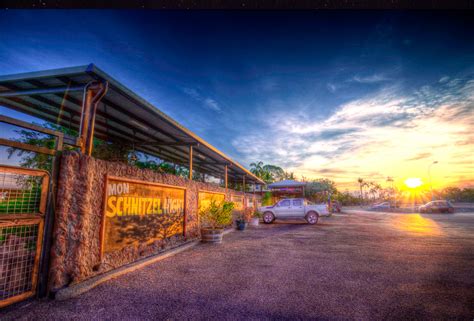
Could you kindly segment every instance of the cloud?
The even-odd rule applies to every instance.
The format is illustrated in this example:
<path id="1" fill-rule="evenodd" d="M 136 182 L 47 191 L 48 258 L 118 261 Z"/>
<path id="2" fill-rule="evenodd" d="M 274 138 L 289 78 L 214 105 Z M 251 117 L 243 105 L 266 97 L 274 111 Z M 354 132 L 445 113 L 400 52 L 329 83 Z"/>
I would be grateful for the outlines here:
<path id="1" fill-rule="evenodd" d="M 196 100 L 200 100 L 202 99 L 200 94 L 198 93 L 196 89 L 190 88 L 183 88 L 183 92 L 192 98 Z"/>
<path id="2" fill-rule="evenodd" d="M 328 83 L 327 86 L 328 91 L 332 92 L 330 93 L 335 93 L 337 89 L 337 88 L 334 84 L 330 83 Z"/>
<path id="3" fill-rule="evenodd" d="M 194 100 L 199 102 L 206 108 L 212 110 L 216 112 L 221 112 L 221 108 L 217 101 L 209 97 L 206 97 L 202 95 L 199 91 L 193 88 L 183 88 L 182 90 L 183 92 Z"/>
<path id="4" fill-rule="evenodd" d="M 351 171 L 346 170 L 342 169 L 332 168 L 324 168 L 326 169 L 322 169 L 314 171 L 315 173 L 322 174 L 342 174 L 351 173 Z"/>
<path id="5" fill-rule="evenodd" d="M 313 140 L 324 140 L 335 139 L 342 136 L 347 136 L 352 133 L 355 133 L 360 130 L 356 128 L 347 128 L 339 129 L 336 128 L 332 129 L 324 129 L 320 131 L 312 133 L 303 134 L 302 136 L 306 139 Z"/>
<path id="6" fill-rule="evenodd" d="M 431 156 L 432 154 L 428 152 L 424 153 L 420 153 L 415 156 L 411 158 L 405 159 L 408 161 L 418 160 L 427 158 Z"/>
<path id="7" fill-rule="evenodd" d="M 347 186 L 359 177 L 385 182 L 384 177 L 391 176 L 401 181 L 403 177 L 420 177 L 427 182 L 427 157 L 440 161 L 432 171 L 433 183 L 436 188 L 438 174 L 440 184 L 449 184 L 449 180 L 442 181 L 440 173 L 459 175 L 453 172 L 466 166 L 460 163 L 457 169 L 448 164 L 453 161 L 468 161 L 474 147 L 474 78 L 457 79 L 454 85 L 449 81 L 422 86 L 412 91 L 406 91 L 397 85 L 386 86 L 369 95 L 341 104 L 330 114 L 324 118 L 312 116 L 310 112 L 316 107 L 303 101 L 273 101 L 262 109 L 262 114 L 256 116 L 264 120 L 258 128 L 248 130 L 236 137 L 232 143 L 245 160 L 252 161 L 258 160 L 282 166 L 291 171 L 308 178 L 327 177 Z M 284 106 L 292 106 L 291 110 Z"/>
<path id="8" fill-rule="evenodd" d="M 350 81 L 359 83 L 368 84 L 383 82 L 390 80 L 391 79 L 385 76 L 386 75 L 378 74 L 372 74 L 374 75 L 361 76 L 357 75 L 352 78 L 351 79 Z"/>
<path id="9" fill-rule="evenodd" d="M 208 108 L 213 110 L 216 111 L 220 111 L 221 109 L 218 104 L 215 100 L 210 98 L 206 98 L 204 101 L 204 103 Z"/>
<path id="10" fill-rule="evenodd" d="M 448 80 L 451 78 L 447 76 L 443 76 L 443 77 L 439 79 L 440 84 L 441 83 L 444 83 L 448 81 Z"/>

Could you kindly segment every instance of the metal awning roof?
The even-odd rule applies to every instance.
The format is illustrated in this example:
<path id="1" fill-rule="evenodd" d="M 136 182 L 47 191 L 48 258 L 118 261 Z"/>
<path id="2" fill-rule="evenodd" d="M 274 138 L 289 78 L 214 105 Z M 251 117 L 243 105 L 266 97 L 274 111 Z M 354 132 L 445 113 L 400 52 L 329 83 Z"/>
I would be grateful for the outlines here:
<path id="1" fill-rule="evenodd" d="M 193 146 L 193 168 L 199 172 L 222 178 L 224 174 L 224 166 L 228 165 L 228 180 L 241 182 L 244 174 L 247 182 L 264 184 L 264 182 L 238 163 L 143 99 L 94 65 L 84 66 L 0 76 L 0 105 L 4 106 L 71 129 L 78 130 L 80 124 L 84 86 L 92 81 L 107 81 L 109 88 L 106 94 L 99 103 L 96 118 L 94 136 L 100 139 L 112 142 L 116 141 L 129 143 L 134 146 L 135 150 L 144 152 L 170 162 L 188 167 L 189 161 L 189 146 Z M 68 90 L 64 91 L 66 85 Z"/>
<path id="2" fill-rule="evenodd" d="M 273 188 L 292 187 L 298 187 L 305 186 L 306 184 L 306 182 L 300 182 L 293 180 L 283 180 L 281 181 L 272 183 L 267 186 L 271 189 Z"/>

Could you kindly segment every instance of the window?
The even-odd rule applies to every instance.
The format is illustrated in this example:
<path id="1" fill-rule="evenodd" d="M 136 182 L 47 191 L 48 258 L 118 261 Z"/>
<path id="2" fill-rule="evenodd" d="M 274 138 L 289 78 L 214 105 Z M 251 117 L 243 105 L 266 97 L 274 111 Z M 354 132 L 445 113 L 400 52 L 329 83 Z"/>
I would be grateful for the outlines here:
<path id="1" fill-rule="evenodd" d="M 290 201 L 288 200 L 284 200 L 280 202 L 279 205 L 280 206 L 285 207 L 289 207 L 290 205 Z"/>
<path id="2" fill-rule="evenodd" d="M 303 201 L 299 199 L 295 200 L 293 200 L 293 206 L 301 206 L 303 205 Z"/>

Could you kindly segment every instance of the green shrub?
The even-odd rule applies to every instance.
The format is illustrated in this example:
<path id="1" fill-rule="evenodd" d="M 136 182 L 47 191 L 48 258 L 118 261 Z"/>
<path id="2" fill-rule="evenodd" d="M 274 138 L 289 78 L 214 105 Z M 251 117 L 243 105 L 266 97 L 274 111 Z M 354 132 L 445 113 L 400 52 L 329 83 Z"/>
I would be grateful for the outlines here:
<path id="1" fill-rule="evenodd" d="M 225 201 L 221 203 L 216 202 L 215 200 L 211 200 L 209 206 L 201 209 L 199 213 L 203 226 L 213 228 L 211 229 L 222 228 L 232 223 L 232 212 L 234 208 L 234 203 Z"/>
<path id="2" fill-rule="evenodd" d="M 263 213 L 259 212 L 261 211 L 256 210 L 255 212 L 254 210 L 253 217 L 255 218 L 259 218 L 259 219 L 263 217 Z"/>

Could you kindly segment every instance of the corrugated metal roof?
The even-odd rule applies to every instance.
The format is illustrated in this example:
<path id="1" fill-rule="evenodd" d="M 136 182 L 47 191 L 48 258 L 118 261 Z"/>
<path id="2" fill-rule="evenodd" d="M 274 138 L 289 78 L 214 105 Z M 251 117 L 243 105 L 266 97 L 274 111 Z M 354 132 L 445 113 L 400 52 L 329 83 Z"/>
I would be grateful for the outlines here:
<path id="1" fill-rule="evenodd" d="M 292 180 L 283 180 L 281 181 L 269 184 L 268 186 L 271 190 L 271 188 L 290 187 L 297 187 L 304 186 L 307 184 L 304 182 L 300 182 Z"/>
<path id="2" fill-rule="evenodd" d="M 171 118 L 94 65 L 83 66 L 11 75 L 0 76 L 0 95 L 0 105 L 73 129 L 78 130 L 80 122 L 83 94 L 81 90 L 71 90 L 67 92 L 54 92 L 31 94 L 26 92 L 19 96 L 4 96 L 8 93 L 29 90 L 60 88 L 66 86 L 73 88 L 83 86 L 92 81 L 99 80 L 108 81 L 109 89 L 106 95 L 99 104 L 97 112 L 94 136 L 107 141 L 119 141 L 133 144 L 137 150 L 183 166 L 188 166 L 188 144 L 196 144 L 193 148 L 194 159 L 193 168 L 200 172 L 217 177 L 224 177 L 224 165 L 227 164 L 229 181 L 241 181 L 244 174 L 247 182 L 265 183 L 241 165 L 195 134 Z"/>

